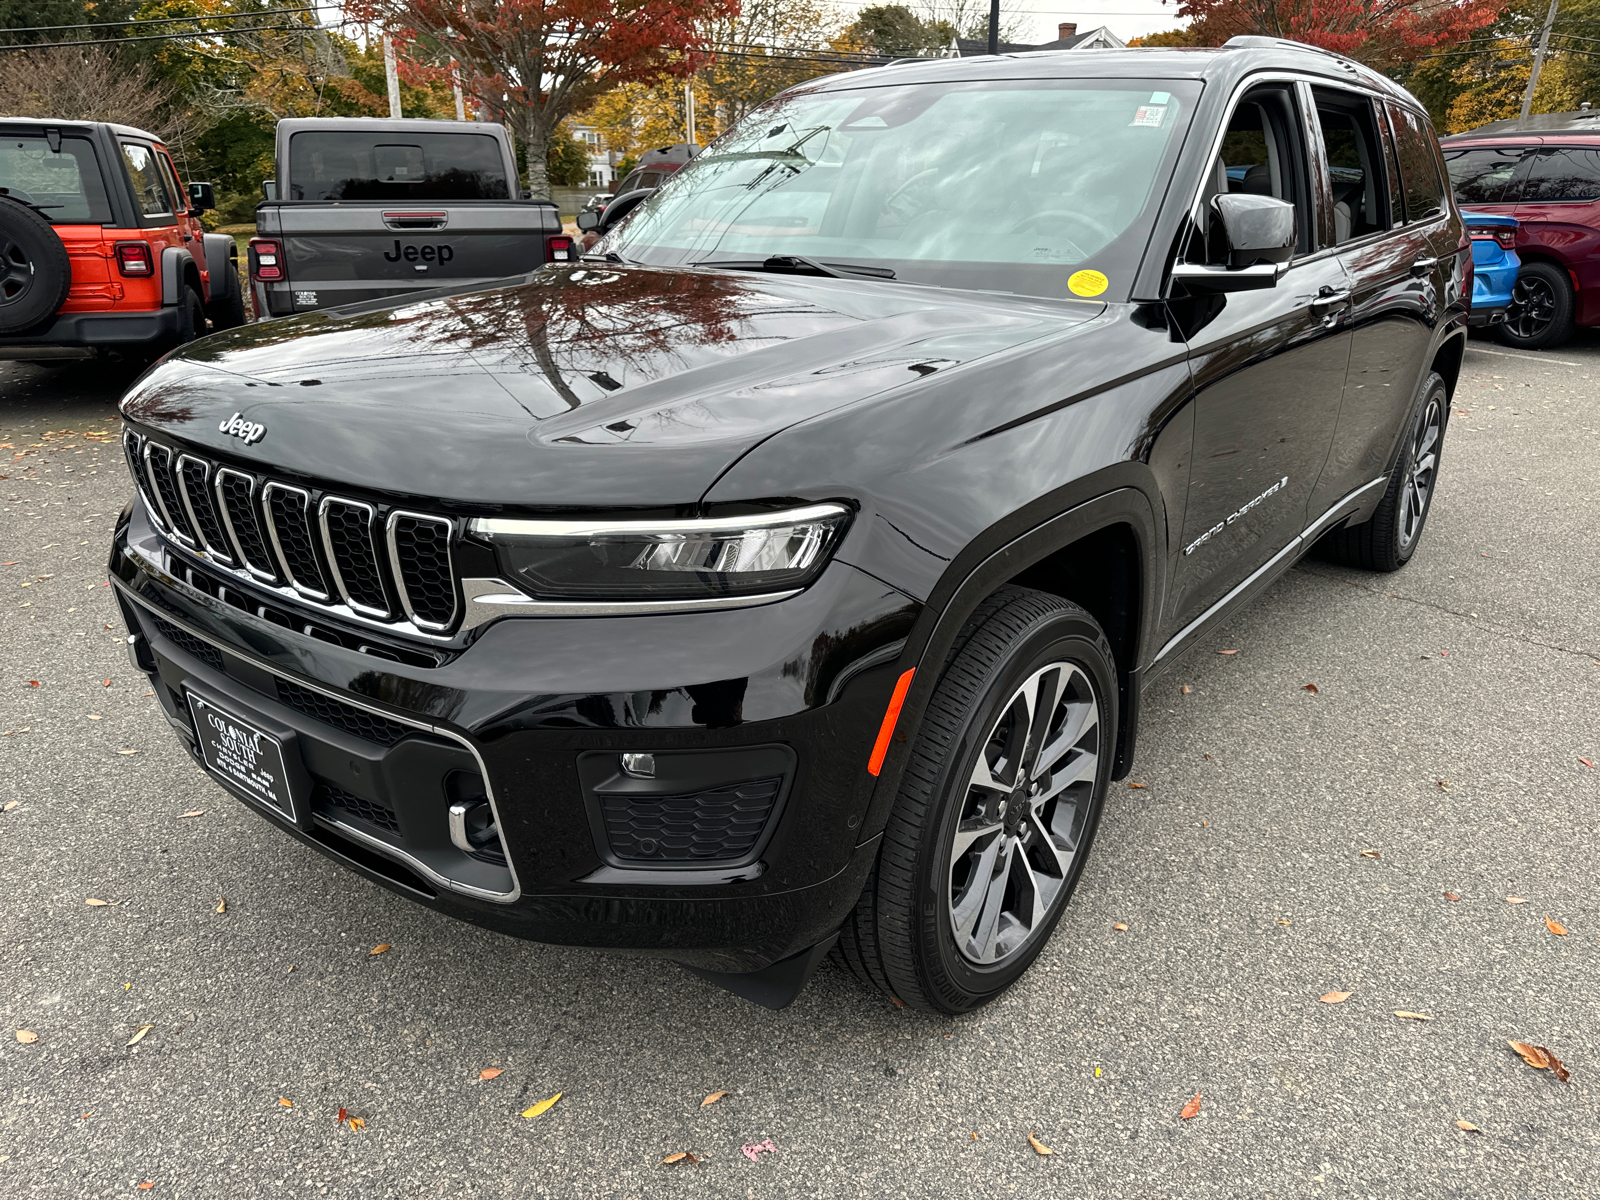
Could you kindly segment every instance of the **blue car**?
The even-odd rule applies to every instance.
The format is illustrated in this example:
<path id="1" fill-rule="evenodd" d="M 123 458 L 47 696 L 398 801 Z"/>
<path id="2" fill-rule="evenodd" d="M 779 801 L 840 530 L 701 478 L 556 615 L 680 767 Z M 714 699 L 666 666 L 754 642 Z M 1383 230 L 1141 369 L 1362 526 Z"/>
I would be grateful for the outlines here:
<path id="1" fill-rule="evenodd" d="M 1520 260 L 1515 248 L 1519 223 L 1514 217 L 1488 214 L 1462 209 L 1462 215 L 1471 239 L 1474 274 L 1469 326 L 1492 326 L 1504 321 L 1520 267 Z"/>

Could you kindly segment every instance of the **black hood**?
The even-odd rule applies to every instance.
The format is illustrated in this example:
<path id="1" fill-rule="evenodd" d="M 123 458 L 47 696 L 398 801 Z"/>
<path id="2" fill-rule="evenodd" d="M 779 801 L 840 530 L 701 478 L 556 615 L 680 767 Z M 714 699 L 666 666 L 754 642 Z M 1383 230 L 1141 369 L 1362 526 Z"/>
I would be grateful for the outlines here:
<path id="1" fill-rule="evenodd" d="M 174 352 L 138 381 L 121 406 L 128 419 L 257 469 L 463 506 L 544 510 L 604 507 L 672 508 L 693 504 L 742 453 L 788 426 L 1077 324 L 1100 312 L 1100 304 L 1038 302 L 876 282 L 624 267 L 577 266 L 540 272 L 494 289 L 300 315 L 217 334 Z M 251 443 L 221 430 L 235 415 L 265 431 Z"/>

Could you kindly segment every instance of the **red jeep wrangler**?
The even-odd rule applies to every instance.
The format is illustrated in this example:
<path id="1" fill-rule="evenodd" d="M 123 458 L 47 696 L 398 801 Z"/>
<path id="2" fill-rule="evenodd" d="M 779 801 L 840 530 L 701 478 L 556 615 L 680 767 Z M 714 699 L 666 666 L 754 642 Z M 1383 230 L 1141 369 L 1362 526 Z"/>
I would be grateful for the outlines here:
<path id="1" fill-rule="evenodd" d="M 0 118 L 0 358 L 52 358 L 90 350 L 118 350 L 137 357 L 152 356 L 208 332 L 243 324 L 245 317 L 233 238 L 204 232 L 197 217 L 214 203 L 211 184 L 181 185 L 167 149 L 150 133 L 115 124 Z"/>

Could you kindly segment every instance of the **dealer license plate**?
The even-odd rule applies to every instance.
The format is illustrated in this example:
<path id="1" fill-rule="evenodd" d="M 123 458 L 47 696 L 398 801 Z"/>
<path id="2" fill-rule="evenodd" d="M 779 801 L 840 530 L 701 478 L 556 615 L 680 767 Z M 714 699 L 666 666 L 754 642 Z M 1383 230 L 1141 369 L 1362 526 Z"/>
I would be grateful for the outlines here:
<path id="1" fill-rule="evenodd" d="M 294 798 L 290 788 L 281 744 L 277 739 L 190 691 L 188 698 L 204 760 L 213 775 L 236 792 L 291 822 L 297 821 Z"/>

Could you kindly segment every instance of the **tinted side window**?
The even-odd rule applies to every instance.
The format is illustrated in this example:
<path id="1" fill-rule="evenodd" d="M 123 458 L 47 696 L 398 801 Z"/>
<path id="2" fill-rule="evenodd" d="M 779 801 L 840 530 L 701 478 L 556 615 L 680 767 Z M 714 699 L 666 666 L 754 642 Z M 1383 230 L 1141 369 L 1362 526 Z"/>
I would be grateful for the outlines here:
<path id="1" fill-rule="evenodd" d="M 1404 203 L 1394 140 L 1393 125 L 1382 105 L 1378 105 L 1387 176 L 1390 222 L 1392 226 L 1398 226 L 1404 222 Z"/>
<path id="2" fill-rule="evenodd" d="M 147 146 L 131 143 L 122 143 L 122 150 L 139 210 L 144 217 L 172 217 L 175 211 L 154 152 Z"/>
<path id="3" fill-rule="evenodd" d="M 1317 91 L 1317 114 L 1329 167 L 1336 244 L 1357 239 L 1387 228 L 1386 199 L 1378 138 L 1370 102 L 1360 97 L 1345 97 Z"/>
<path id="4" fill-rule="evenodd" d="M 1533 152 L 1527 179 L 1521 197 L 1522 202 L 1592 201 L 1600 197 L 1600 150 L 1572 147 L 1547 147 Z"/>
<path id="5" fill-rule="evenodd" d="M 180 183 L 175 167 L 166 153 L 158 153 L 156 157 L 165 183 L 178 212 L 186 212 L 188 207 L 187 192 Z"/>
<path id="6" fill-rule="evenodd" d="M 1314 231 L 1306 171 L 1306 157 L 1298 112 L 1289 90 L 1277 86 L 1254 89 L 1240 101 L 1229 121 L 1218 158 L 1212 165 L 1202 196 L 1202 220 L 1209 222 L 1209 199 L 1220 192 L 1240 192 L 1273 197 L 1293 203 L 1297 209 L 1298 249 L 1302 254 L 1311 250 Z M 1220 261 L 1220 229 L 1207 229 L 1204 261 Z"/>
<path id="7" fill-rule="evenodd" d="M 1423 118 L 1406 109 L 1391 104 L 1390 111 L 1405 202 L 1405 214 L 1407 222 L 1423 221 L 1439 215 L 1445 208 L 1445 191 L 1439 171 L 1432 132 Z"/>
<path id="8" fill-rule="evenodd" d="M 487 134 L 305 131 L 292 135 L 289 150 L 290 199 L 312 201 L 345 200 L 466 200 L 510 198 L 510 191 L 499 142 Z"/>
<path id="9" fill-rule="evenodd" d="M 1451 185 L 1459 204 L 1494 204 L 1514 202 L 1516 197 L 1511 187 L 1512 178 L 1523 153 L 1522 148 L 1515 147 L 1459 149 L 1445 146 L 1444 156 Z"/>
<path id="10" fill-rule="evenodd" d="M 93 146 L 86 138 L 63 137 L 59 154 L 50 150 L 46 138 L 26 135 L 0 139 L 0 192 L 9 192 L 39 207 L 42 216 L 56 224 L 110 224 L 113 218 Z"/>

